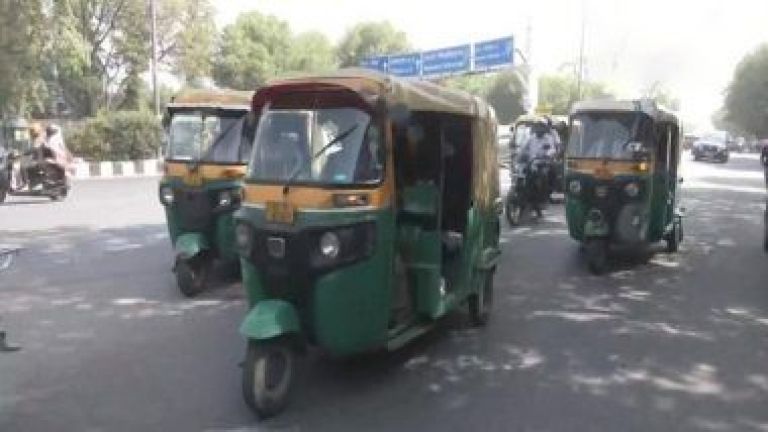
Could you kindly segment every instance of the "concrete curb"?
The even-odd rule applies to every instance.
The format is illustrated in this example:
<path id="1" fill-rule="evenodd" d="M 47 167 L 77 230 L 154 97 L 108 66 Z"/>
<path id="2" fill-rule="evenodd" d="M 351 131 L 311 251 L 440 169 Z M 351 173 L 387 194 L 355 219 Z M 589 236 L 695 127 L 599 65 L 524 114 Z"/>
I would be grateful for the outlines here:
<path id="1" fill-rule="evenodd" d="M 149 160 L 122 161 L 86 162 L 82 161 L 74 163 L 74 178 L 78 179 L 101 178 L 149 177 L 158 176 L 162 174 L 162 160 L 156 159 L 147 159 Z"/>

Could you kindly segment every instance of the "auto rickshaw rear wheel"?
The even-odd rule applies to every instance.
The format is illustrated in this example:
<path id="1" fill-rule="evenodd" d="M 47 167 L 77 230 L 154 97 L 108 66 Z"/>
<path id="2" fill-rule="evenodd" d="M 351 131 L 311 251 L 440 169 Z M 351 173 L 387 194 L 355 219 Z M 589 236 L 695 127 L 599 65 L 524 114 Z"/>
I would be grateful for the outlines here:
<path id="1" fill-rule="evenodd" d="M 194 297 L 205 290 L 211 267 L 211 261 L 206 255 L 199 255 L 189 259 L 185 259 L 178 257 L 175 264 L 174 271 L 176 275 L 177 284 L 182 294 L 186 297 Z"/>
<path id="2" fill-rule="evenodd" d="M 587 240 L 584 246 L 587 256 L 587 261 L 590 272 L 596 275 L 602 274 L 606 271 L 608 263 L 608 244 L 606 239 L 597 238 Z"/>
<path id="3" fill-rule="evenodd" d="M 271 417 L 281 412 L 287 404 L 292 386 L 293 381 L 295 358 L 293 346 L 287 338 L 279 338 L 272 340 L 263 341 L 249 340 L 247 349 L 246 357 L 242 366 L 242 391 L 245 402 L 254 412 L 258 417 L 263 419 Z"/>
<path id="4" fill-rule="evenodd" d="M 489 319 L 493 303 L 493 283 L 495 270 L 486 271 L 483 277 L 482 284 L 477 293 L 470 295 L 468 302 L 469 314 L 472 325 L 477 326 L 482 326 L 486 325 Z"/>

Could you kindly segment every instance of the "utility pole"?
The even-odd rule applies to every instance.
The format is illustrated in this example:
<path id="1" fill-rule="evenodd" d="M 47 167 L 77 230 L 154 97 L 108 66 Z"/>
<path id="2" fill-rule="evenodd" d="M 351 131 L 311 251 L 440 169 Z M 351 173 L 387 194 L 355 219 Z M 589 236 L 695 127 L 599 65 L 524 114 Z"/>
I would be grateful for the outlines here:
<path id="1" fill-rule="evenodd" d="M 156 11 L 156 0 L 150 0 L 151 30 L 152 60 L 152 82 L 154 101 L 154 109 L 156 117 L 160 115 L 160 99 L 158 85 L 158 67 L 157 44 L 157 34 Z"/>
<path id="2" fill-rule="evenodd" d="M 580 38 L 579 59 L 578 65 L 577 88 L 576 100 L 581 100 L 582 96 L 582 87 L 584 64 L 584 49 L 585 39 L 586 17 L 586 0 L 581 1 L 582 9 L 581 34 Z"/>

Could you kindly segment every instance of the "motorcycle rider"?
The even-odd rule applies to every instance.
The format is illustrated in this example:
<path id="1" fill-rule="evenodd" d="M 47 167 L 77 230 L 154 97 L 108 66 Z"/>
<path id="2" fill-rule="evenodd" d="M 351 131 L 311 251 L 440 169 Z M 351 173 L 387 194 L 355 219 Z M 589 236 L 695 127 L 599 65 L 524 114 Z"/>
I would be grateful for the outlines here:
<path id="1" fill-rule="evenodd" d="M 526 166 L 535 158 L 542 158 L 550 160 L 557 154 L 559 143 L 559 138 L 548 122 L 542 119 L 535 122 L 532 128 L 533 132 L 526 142 L 523 146 L 517 160 L 518 166 Z M 551 169 L 546 174 L 546 191 L 539 191 L 544 197 L 531 203 L 538 217 L 542 217 L 541 204 L 544 200 L 548 199 L 552 189 L 553 179 Z"/>

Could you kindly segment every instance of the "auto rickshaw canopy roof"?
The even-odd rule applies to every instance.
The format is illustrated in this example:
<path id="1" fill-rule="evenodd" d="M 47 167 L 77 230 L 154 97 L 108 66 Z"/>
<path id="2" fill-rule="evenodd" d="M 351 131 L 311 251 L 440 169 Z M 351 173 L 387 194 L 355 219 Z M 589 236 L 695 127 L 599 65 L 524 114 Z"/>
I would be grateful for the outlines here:
<path id="1" fill-rule="evenodd" d="M 477 97 L 461 91 L 445 87 L 426 81 L 404 79 L 365 69 L 351 68 L 323 74 L 303 75 L 271 81 L 268 85 L 256 92 L 254 99 L 254 109 L 258 109 L 271 95 L 286 87 L 301 87 L 310 88 L 315 86 L 322 90 L 323 86 L 332 87 L 341 87 L 364 96 L 377 96 L 384 97 L 389 106 L 404 105 L 412 111 L 443 112 L 467 116 L 475 118 L 495 121 L 495 114 L 493 108 Z"/>
<path id="2" fill-rule="evenodd" d="M 166 107 L 168 109 L 191 108 L 203 108 L 244 110 L 248 110 L 254 93 L 251 91 L 241 91 L 225 89 L 217 89 L 215 90 L 186 90 L 176 95 Z"/>
<path id="3" fill-rule="evenodd" d="M 636 112 L 645 114 L 655 121 L 672 123 L 679 126 L 680 123 L 678 117 L 672 112 L 659 106 L 652 99 L 639 99 L 637 100 L 602 100 L 584 101 L 575 103 L 571 111 L 571 115 L 593 112 Z"/>

